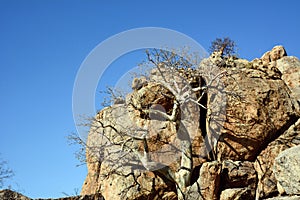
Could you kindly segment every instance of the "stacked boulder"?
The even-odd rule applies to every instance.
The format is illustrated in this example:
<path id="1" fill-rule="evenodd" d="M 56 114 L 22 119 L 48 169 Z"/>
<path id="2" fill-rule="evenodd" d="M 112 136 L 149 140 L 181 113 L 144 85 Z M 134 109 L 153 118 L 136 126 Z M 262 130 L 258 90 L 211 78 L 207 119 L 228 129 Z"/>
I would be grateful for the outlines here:
<path id="1" fill-rule="evenodd" d="M 254 199 L 285 199 L 287 195 L 291 199 L 300 199 L 300 158 L 299 154 L 300 146 L 300 61 L 295 57 L 288 56 L 283 46 L 276 46 L 270 51 L 264 54 L 262 58 L 251 61 L 235 58 L 224 58 L 220 55 L 214 54 L 210 57 L 202 61 L 197 69 L 179 69 L 180 76 L 184 76 L 193 89 L 203 86 L 202 82 L 209 83 L 211 79 L 210 75 L 219 77 L 222 86 L 213 85 L 208 88 L 205 105 L 207 109 L 204 113 L 201 107 L 192 110 L 189 117 L 192 121 L 186 129 L 192 134 L 191 143 L 193 159 L 193 171 L 190 185 L 187 189 L 185 199 L 219 199 L 223 200 Z M 145 117 L 146 114 L 140 111 L 144 108 L 151 108 L 160 110 L 170 115 L 174 106 L 174 96 L 170 90 L 159 83 L 159 74 L 158 70 L 153 70 L 149 78 L 142 77 L 134 79 L 132 86 L 133 92 L 124 100 L 100 111 L 96 117 L 98 121 L 91 129 L 87 143 L 87 156 L 88 174 L 81 191 L 82 195 L 88 194 L 101 193 L 106 200 L 129 199 L 177 199 L 176 186 L 168 180 L 158 175 L 155 171 L 135 170 L 131 167 L 118 167 L 108 164 L 112 158 L 105 154 L 101 154 L 103 141 L 100 132 L 113 138 L 115 143 L 121 140 L 114 132 L 129 131 L 127 127 L 146 127 L 149 131 L 149 151 L 168 152 L 171 143 L 179 146 L 176 133 L 178 124 L 168 121 L 161 120 L 158 116 Z M 165 157 L 151 157 L 155 160 L 166 162 L 173 157 L 167 153 Z M 176 160 L 170 160 L 170 166 L 176 168 L 180 163 Z M 216 72 L 210 71 L 210 66 L 217 66 L 221 63 Z M 164 78 L 176 80 L 176 77 L 165 76 Z M 108 126 L 115 127 L 108 129 L 103 128 Z M 129 141 L 131 138 L 121 138 Z M 204 114 L 205 121 L 201 120 Z M 207 149 L 208 142 L 211 148 Z"/>

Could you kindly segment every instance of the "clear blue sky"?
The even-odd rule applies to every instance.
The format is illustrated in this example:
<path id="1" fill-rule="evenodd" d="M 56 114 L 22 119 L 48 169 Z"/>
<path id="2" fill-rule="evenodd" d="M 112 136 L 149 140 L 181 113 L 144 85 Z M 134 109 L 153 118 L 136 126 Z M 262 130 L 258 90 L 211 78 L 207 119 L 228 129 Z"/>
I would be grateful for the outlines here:
<path id="1" fill-rule="evenodd" d="M 62 197 L 62 192 L 72 194 L 75 188 L 80 188 L 86 175 L 86 168 L 74 166 L 79 162 L 73 157 L 74 148 L 68 146 L 65 137 L 70 133 L 76 131 L 72 114 L 72 90 L 77 71 L 85 58 L 94 47 L 102 41 L 119 32 L 134 28 L 151 26 L 168 28 L 182 32 L 198 41 L 204 48 L 208 48 L 210 42 L 217 37 L 229 36 L 239 45 L 239 55 L 245 58 L 252 59 L 260 56 L 275 45 L 282 44 L 290 55 L 300 56 L 299 40 L 300 32 L 300 1 L 296 0 L 276 1 L 267 0 L 235 1 L 185 1 L 165 0 L 141 1 L 133 0 L 129 1 L 63 0 L 0 0 L 0 58 L 1 62 L 0 83 L 0 119 L 1 129 L 0 149 L 1 157 L 9 162 L 10 167 L 16 172 L 12 184 L 16 189 L 33 198 L 42 197 Z M 138 60 L 131 60 L 126 63 L 138 63 Z"/>

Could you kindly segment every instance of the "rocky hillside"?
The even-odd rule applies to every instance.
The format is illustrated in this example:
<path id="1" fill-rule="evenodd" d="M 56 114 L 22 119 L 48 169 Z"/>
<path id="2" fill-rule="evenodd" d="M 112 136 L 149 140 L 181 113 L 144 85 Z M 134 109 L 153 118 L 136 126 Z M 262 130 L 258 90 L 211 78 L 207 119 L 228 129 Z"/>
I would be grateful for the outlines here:
<path id="1" fill-rule="evenodd" d="M 157 63 L 157 68 L 152 70 L 149 77 L 136 78 L 132 83 L 133 92 L 124 99 L 118 99 L 115 104 L 100 111 L 92 124 L 87 143 L 87 158 L 88 174 L 82 188 L 81 195 L 101 193 L 106 200 L 131 199 L 218 199 L 226 200 L 239 199 L 300 199 L 300 158 L 298 153 L 300 149 L 300 114 L 299 110 L 300 94 L 300 62 L 296 57 L 288 56 L 283 46 L 276 46 L 260 58 L 249 61 L 233 57 L 223 57 L 217 52 L 202 61 L 196 69 L 181 69 L 170 67 L 163 63 Z"/>

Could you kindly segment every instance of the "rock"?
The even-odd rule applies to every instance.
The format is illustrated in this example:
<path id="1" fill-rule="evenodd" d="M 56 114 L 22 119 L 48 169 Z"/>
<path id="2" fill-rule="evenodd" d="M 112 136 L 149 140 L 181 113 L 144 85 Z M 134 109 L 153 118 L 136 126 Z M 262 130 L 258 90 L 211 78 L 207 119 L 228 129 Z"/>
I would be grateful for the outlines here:
<path id="1" fill-rule="evenodd" d="M 106 200 L 129 199 L 163 199 L 167 200 L 181 198 L 181 193 L 177 196 L 175 180 L 183 180 L 183 193 L 187 199 L 262 199 L 276 196 L 286 193 L 286 184 L 276 180 L 273 170 L 275 158 L 283 151 L 289 148 L 300 144 L 300 114 L 298 92 L 300 76 L 300 61 L 292 57 L 287 57 L 283 47 L 277 46 L 267 53 L 260 59 L 255 59 L 251 62 L 233 57 L 225 57 L 215 54 L 201 62 L 198 69 L 181 69 L 163 66 L 158 69 L 151 70 L 149 77 L 136 78 L 133 82 L 133 92 L 127 95 L 126 100 L 106 108 L 98 113 L 90 131 L 87 142 L 87 156 L 88 174 L 84 185 L 81 194 L 102 193 Z M 150 162 L 145 165 L 141 158 L 142 153 L 146 148 Z M 201 106 L 191 101 L 200 97 L 202 91 L 207 91 L 200 102 Z M 156 169 L 167 165 L 167 175 Z M 174 108 L 175 102 L 184 102 L 178 110 Z M 176 121 L 169 120 L 165 115 L 173 115 L 177 117 Z M 141 138 L 146 131 L 148 137 L 134 141 L 131 137 Z M 192 163 L 190 158 L 183 160 L 192 151 Z M 185 183 L 185 178 L 189 179 L 191 171 L 193 177 Z M 188 154 L 182 154 L 182 146 Z M 147 147 L 144 146 L 144 139 L 147 143 Z"/>
<path id="2" fill-rule="evenodd" d="M 270 62 L 279 60 L 280 59 L 287 55 L 286 51 L 283 46 L 274 46 L 272 50 L 265 53 L 261 58 L 262 61 L 264 66 L 267 66 Z"/>
<path id="3" fill-rule="evenodd" d="M 117 98 L 113 100 L 115 101 L 112 103 L 117 104 L 125 104 L 125 99 L 124 99 L 120 97 Z"/>
<path id="4" fill-rule="evenodd" d="M 300 195 L 300 153 L 299 155 L 300 149 L 300 145 L 294 147 L 292 147 L 280 153 L 276 158 L 274 164 L 273 171 L 278 184 L 283 189 L 282 193 L 284 192 L 289 195 Z"/>
<path id="5" fill-rule="evenodd" d="M 218 195 L 220 183 L 220 177 L 222 166 L 222 164 L 216 161 L 212 161 L 214 162 L 207 162 L 203 164 L 200 170 L 199 183 L 201 190 L 201 196 L 205 199 L 218 199 Z"/>
<path id="6" fill-rule="evenodd" d="M 257 59 L 261 61 L 263 66 L 267 66 L 271 61 L 270 56 L 270 51 L 267 51 L 267 52 L 263 54 L 263 56 L 259 59 Z"/>
<path id="7" fill-rule="evenodd" d="M 3 200 L 32 200 L 32 199 L 25 196 L 17 192 L 10 190 L 6 189 L 4 190 L 0 190 L 0 199 Z M 54 199 L 50 198 L 44 199 L 39 198 L 35 200 L 104 200 L 104 199 L 101 194 L 97 193 L 99 194 L 86 195 L 80 196 L 75 196 L 59 198 Z"/>
<path id="8" fill-rule="evenodd" d="M 252 195 L 254 198 L 256 184 L 257 182 L 256 172 L 254 168 L 253 163 L 248 161 L 235 161 L 235 162 L 228 160 L 222 162 L 222 170 L 221 183 L 222 189 L 235 188 L 239 188 L 248 187 L 249 190 L 252 189 Z"/>
<path id="9" fill-rule="evenodd" d="M 266 200 L 300 200 L 300 196 L 280 196 L 276 197 L 265 199 Z"/>
<path id="10" fill-rule="evenodd" d="M 106 138 L 110 138 L 111 142 L 117 144 L 124 140 L 126 141 L 129 136 L 124 135 L 121 137 L 120 133 L 132 130 L 137 130 L 137 124 L 145 126 L 150 131 L 149 135 L 152 134 L 151 130 L 156 131 L 155 134 L 162 134 L 167 140 L 175 134 L 176 136 L 176 130 L 172 124 L 165 121 L 160 122 L 155 120 L 148 120 L 132 121 L 131 118 L 135 116 L 129 114 L 127 105 L 119 104 L 107 108 L 98 113 L 96 120 L 92 125 L 87 142 L 87 157 L 88 175 L 82 188 L 81 195 L 93 194 L 96 193 L 101 192 L 105 199 L 122 199 L 153 198 L 155 195 L 159 197 L 163 196 L 164 192 L 169 192 L 172 187 L 167 187 L 163 180 L 152 173 L 145 171 L 140 171 L 144 167 L 135 161 L 134 154 L 131 153 L 123 155 L 126 151 L 120 151 L 121 149 L 120 145 L 108 145 Z M 174 159 L 174 157 L 166 155 L 163 158 L 159 157 L 155 159 L 165 159 L 165 163 L 168 158 Z M 164 148 L 167 144 L 159 146 L 157 144 L 156 147 Z M 132 148 L 131 143 L 126 146 Z M 150 151 L 154 151 L 151 147 L 149 144 Z M 135 171 L 132 166 L 138 167 Z M 174 131 L 171 130 L 173 126 Z"/>
<path id="11" fill-rule="evenodd" d="M 217 160 L 235 160 L 233 161 L 243 160 L 254 161 L 259 153 L 273 140 L 280 136 L 290 125 L 294 123 L 299 113 L 297 113 L 299 105 L 292 97 L 291 99 L 289 90 L 283 81 L 279 79 L 269 79 L 266 74 L 258 70 L 252 69 L 227 69 L 228 76 L 224 76 L 221 80 L 224 85 L 224 89 L 219 92 L 227 91 L 227 98 L 216 99 L 211 102 L 215 105 L 220 105 L 226 101 L 226 107 L 210 119 L 212 121 L 221 115 L 225 115 L 225 121 L 221 123 L 217 120 L 220 125 L 216 127 L 214 131 L 218 141 L 215 148 Z"/>
<path id="12" fill-rule="evenodd" d="M 17 192 L 10 190 L 6 189 L 4 190 L 0 190 L 0 199 L 3 200 L 32 200 L 32 199 L 25 196 Z"/>
<path id="13" fill-rule="evenodd" d="M 247 200 L 253 200 L 253 198 L 252 194 L 251 189 L 247 188 L 230 188 L 232 189 L 227 189 L 222 191 L 220 195 L 220 200 L 242 200 L 240 199 Z"/>
<path id="14" fill-rule="evenodd" d="M 200 174 L 198 179 L 188 190 L 186 199 L 189 200 L 200 199 L 198 200 L 204 199 L 202 200 L 211 199 L 213 200 L 218 199 L 219 188 L 220 184 L 220 177 L 221 173 L 222 165 L 220 162 L 214 161 L 212 162 L 207 162 L 203 164 L 200 170 Z"/>
<path id="15" fill-rule="evenodd" d="M 148 81 L 147 81 L 146 77 L 143 76 L 139 78 L 134 78 L 132 82 L 132 89 L 134 90 L 138 90 L 142 88 L 142 87 L 147 85 Z"/>
<path id="16" fill-rule="evenodd" d="M 282 74 L 282 79 L 291 91 L 294 97 L 300 102 L 300 61 L 298 58 L 290 56 L 286 56 L 288 57 L 284 57 L 276 61 L 276 66 L 280 71 Z"/>
<path id="17" fill-rule="evenodd" d="M 267 73 L 269 78 L 274 78 L 278 79 L 281 78 L 281 74 L 277 67 L 276 66 L 276 61 L 287 56 L 286 52 L 283 46 L 274 46 L 272 50 L 267 52 L 259 59 L 257 58 L 252 61 L 252 67 L 255 69 L 257 69 L 266 73 Z"/>
<path id="18" fill-rule="evenodd" d="M 143 108 L 147 108 L 156 109 L 155 105 L 156 107 L 157 105 L 161 106 L 158 109 L 169 114 L 171 114 L 173 107 L 174 101 L 174 97 L 172 93 L 165 88 L 162 84 L 158 83 L 151 82 L 146 86 L 142 88 L 141 88 L 137 91 L 135 91 L 130 95 L 127 98 L 127 104 L 132 104 L 135 110 L 140 110 Z M 145 113 L 140 113 L 140 118 L 141 116 L 142 115 L 148 115 Z"/>
<path id="19" fill-rule="evenodd" d="M 178 199 L 176 193 L 174 192 L 166 192 L 164 196 L 163 195 L 162 200 L 177 200 Z"/>
<path id="20" fill-rule="evenodd" d="M 266 78 L 271 79 L 280 79 L 281 77 L 281 73 L 276 67 L 276 62 L 267 62 L 261 59 L 260 59 L 257 58 L 252 61 L 251 62 L 249 66 L 247 66 L 247 68 L 259 70 L 259 71 L 264 72 L 265 79 Z"/>
<path id="21" fill-rule="evenodd" d="M 286 51 L 283 46 L 275 46 L 270 52 L 270 61 L 275 61 L 280 59 L 287 55 Z"/>
<path id="22" fill-rule="evenodd" d="M 161 199 L 164 195 L 172 190 L 172 188 L 165 184 L 163 180 L 156 176 L 151 172 L 143 172 L 135 170 L 131 172 L 126 172 L 129 174 L 125 174 L 123 168 L 118 171 L 102 177 L 100 191 L 102 195 L 103 195 L 105 199 L 121 200 L 142 199 Z M 104 175 L 107 168 L 101 168 L 103 171 L 102 175 Z"/>
<path id="23" fill-rule="evenodd" d="M 254 166 L 257 173 L 258 179 L 257 190 L 256 192 L 257 198 L 266 198 L 270 196 L 275 195 L 279 193 L 277 186 L 277 181 L 275 178 L 273 171 L 273 166 L 275 158 L 277 157 L 279 153 L 291 147 L 296 146 L 300 144 L 300 118 L 298 121 L 287 130 L 278 138 L 271 142 L 258 156 L 255 162 Z"/>

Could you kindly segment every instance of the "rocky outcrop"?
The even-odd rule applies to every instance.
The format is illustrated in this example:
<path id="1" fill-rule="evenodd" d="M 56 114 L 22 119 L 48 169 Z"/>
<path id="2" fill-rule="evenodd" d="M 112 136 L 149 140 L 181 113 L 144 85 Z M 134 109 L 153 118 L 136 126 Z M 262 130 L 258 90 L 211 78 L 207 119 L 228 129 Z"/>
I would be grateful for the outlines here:
<path id="1" fill-rule="evenodd" d="M 6 189 L 4 190 L 0 190 L 0 199 L 3 200 L 33 200 L 17 192 L 10 190 Z"/>
<path id="2" fill-rule="evenodd" d="M 220 199 L 224 200 L 241 199 L 260 199 L 275 198 L 280 199 L 279 195 L 300 195 L 297 191 L 291 189 L 298 176 L 289 173 L 299 171 L 295 156 L 291 153 L 282 153 L 289 149 L 300 144 L 300 113 L 299 109 L 300 79 L 300 62 L 297 58 L 287 56 L 285 49 L 281 46 L 277 46 L 259 58 L 249 61 L 232 57 L 225 58 L 216 53 L 201 62 L 197 69 L 172 69 L 164 68 L 151 70 L 149 77 L 134 78 L 132 86 L 133 91 L 126 99 L 104 109 L 98 113 L 95 120 L 92 124 L 87 143 L 87 158 L 88 174 L 80 194 L 88 194 L 101 193 L 105 199 L 173 199 L 182 198 L 178 193 L 178 188 L 170 174 L 181 170 L 189 171 L 191 175 L 189 185 L 181 192 L 185 199 Z M 190 140 L 192 166 L 190 170 L 183 162 L 184 154 L 180 154 L 183 150 L 188 154 L 188 148 L 182 149 L 188 139 Z M 184 106 L 176 107 L 178 102 L 184 102 Z M 194 100 L 203 97 L 197 105 Z M 163 171 L 159 169 L 168 169 L 169 175 Z M 175 116 L 180 120 L 172 121 Z M 292 164 L 287 167 L 286 162 L 296 164 Z M 188 132 L 189 137 L 183 135 Z"/>
<path id="3" fill-rule="evenodd" d="M 34 200 L 21 194 L 17 192 L 10 190 L 6 189 L 4 190 L 0 190 L 0 199 L 3 200 Z M 92 194 L 94 195 L 89 195 L 77 196 L 69 197 L 54 199 L 35 199 L 38 200 L 104 200 L 104 199 L 101 194 Z"/>

